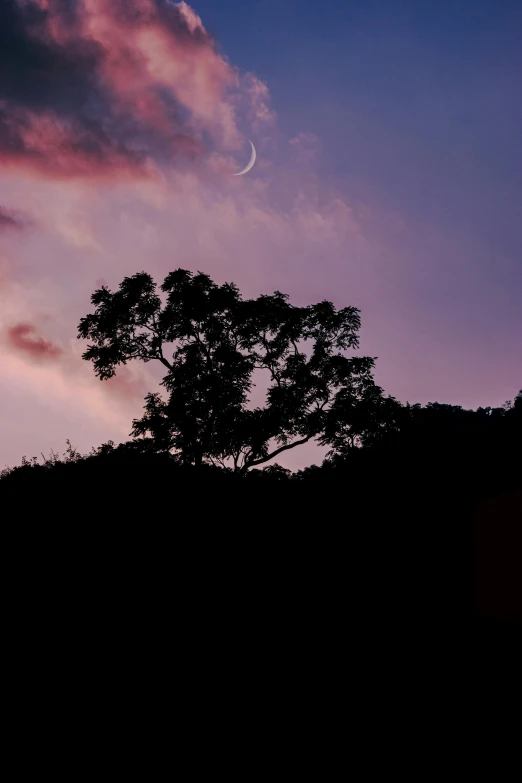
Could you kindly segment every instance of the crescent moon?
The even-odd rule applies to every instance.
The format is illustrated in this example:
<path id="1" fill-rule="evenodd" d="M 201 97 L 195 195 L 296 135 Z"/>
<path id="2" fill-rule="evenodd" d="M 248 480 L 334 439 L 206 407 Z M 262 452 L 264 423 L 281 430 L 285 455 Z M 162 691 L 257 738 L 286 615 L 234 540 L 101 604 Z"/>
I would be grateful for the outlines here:
<path id="1" fill-rule="evenodd" d="M 235 173 L 234 172 L 234 176 L 239 176 L 244 174 L 251 170 L 256 160 L 256 150 L 253 143 L 249 140 L 252 150 L 251 157 L 249 162 L 245 168 L 239 172 Z"/>

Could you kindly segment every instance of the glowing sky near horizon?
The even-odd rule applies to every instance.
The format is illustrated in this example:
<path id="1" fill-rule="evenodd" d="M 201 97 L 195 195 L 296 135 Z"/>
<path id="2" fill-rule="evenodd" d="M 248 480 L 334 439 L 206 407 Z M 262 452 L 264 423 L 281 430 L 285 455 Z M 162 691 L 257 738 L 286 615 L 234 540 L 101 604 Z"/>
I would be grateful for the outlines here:
<path id="1" fill-rule="evenodd" d="M 78 320 L 92 310 L 90 295 L 103 282 L 116 289 L 123 277 L 145 269 L 159 282 L 177 266 L 207 273 L 217 282 L 234 281 L 245 297 L 282 290 L 298 305 L 330 298 L 337 306 L 359 306 L 362 318 L 360 353 L 376 357 L 376 381 L 403 402 L 447 402 L 473 408 L 512 400 L 522 385 L 522 107 L 519 96 L 522 73 L 522 5 L 510 0 L 422 3 L 411 0 L 262 0 L 194 0 L 194 5 L 151 0 L 1 0 L 0 11 L 0 466 L 18 464 L 23 456 L 64 450 L 67 437 L 82 452 L 109 440 L 128 440 L 132 419 L 140 416 L 146 391 L 155 390 L 162 373 L 150 364 L 130 364 L 105 384 L 79 356 L 86 346 L 76 339 Z M 277 460 L 293 469 L 322 458 L 312 444 Z M 247 163 L 249 137 L 257 147 L 257 164 L 245 176 L 231 176 Z"/>

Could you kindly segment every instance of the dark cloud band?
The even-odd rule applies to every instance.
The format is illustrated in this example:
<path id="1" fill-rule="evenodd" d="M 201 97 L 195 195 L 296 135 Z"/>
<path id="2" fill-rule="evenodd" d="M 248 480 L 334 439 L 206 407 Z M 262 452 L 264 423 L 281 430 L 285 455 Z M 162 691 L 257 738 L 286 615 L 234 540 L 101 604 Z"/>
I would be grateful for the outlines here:
<path id="1" fill-rule="evenodd" d="M 167 99 L 153 84 L 148 86 L 146 98 L 152 106 L 159 107 L 166 119 L 162 124 L 154 121 L 153 114 L 120 99 L 107 76 L 112 65 L 109 61 L 114 52 L 89 36 L 83 23 L 86 10 L 81 0 L 50 0 L 46 6 L 35 0 L 0 0 L 0 165 L 23 165 L 37 169 L 50 176 L 98 176 L 123 170 L 140 172 L 148 159 L 159 161 L 192 158 L 203 151 L 203 145 L 192 129 L 185 112 L 170 95 Z M 205 31 L 190 30 L 181 12 L 175 5 L 157 0 L 139 0 L 135 3 L 100 0 L 99 9 L 109 31 L 118 36 L 121 27 L 155 26 L 178 46 L 214 46 Z M 122 59 L 129 58 L 129 80 L 139 67 L 140 56 L 125 50 Z"/>

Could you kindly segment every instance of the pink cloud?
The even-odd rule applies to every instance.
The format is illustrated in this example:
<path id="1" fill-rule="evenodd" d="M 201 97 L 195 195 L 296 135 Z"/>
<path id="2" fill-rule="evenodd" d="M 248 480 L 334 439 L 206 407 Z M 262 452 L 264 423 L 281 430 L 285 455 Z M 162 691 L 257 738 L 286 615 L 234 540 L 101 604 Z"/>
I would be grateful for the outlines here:
<path id="1" fill-rule="evenodd" d="M 139 400 L 143 401 L 148 391 L 146 378 L 134 368 L 134 372 L 129 366 L 123 366 L 117 369 L 116 375 L 104 382 L 110 394 L 114 394 L 122 397 L 130 401 L 135 401 Z"/>
<path id="2" fill-rule="evenodd" d="M 252 73 L 246 73 L 241 82 L 244 96 L 248 105 L 247 111 L 247 115 L 254 131 L 259 132 L 271 127 L 276 123 L 276 112 L 270 108 L 270 93 L 267 85 Z"/>
<path id="3" fill-rule="evenodd" d="M 18 434 L 12 443 L 4 442 L 0 460 L 0 464 L 7 462 L 16 463 L 24 452 L 38 453 L 42 450 L 48 452 L 49 448 L 59 446 L 70 436 L 77 442 L 79 433 L 84 451 L 111 437 L 117 442 L 128 439 L 132 419 L 141 415 L 143 399 L 132 399 L 120 393 L 111 392 L 107 383 L 102 383 L 93 376 L 86 364 L 77 357 L 74 366 L 60 361 L 40 363 L 28 362 L 20 352 L 2 355 L 2 373 L 0 379 L 0 391 L 5 402 L 11 399 L 11 409 L 16 411 L 16 399 L 25 399 L 25 405 L 39 407 L 42 417 L 51 414 L 55 419 L 55 428 L 51 438 L 42 439 L 43 421 L 40 427 L 36 426 L 22 443 Z M 3 420 L 3 410 L 0 411 L 3 432 L 10 423 Z M 21 424 L 26 414 L 18 408 L 18 414 Z M 17 433 L 22 431 L 19 425 Z"/>
<path id="4" fill-rule="evenodd" d="M 63 352 L 58 346 L 38 335 L 37 329 L 34 325 L 27 323 L 20 323 L 7 329 L 7 337 L 11 346 L 17 350 L 32 358 L 41 359 L 55 359 L 61 356 Z"/>
<path id="5" fill-rule="evenodd" d="M 297 161 L 306 165 L 310 165 L 316 161 L 321 153 L 322 147 L 320 139 L 314 134 L 310 132 L 301 132 L 289 140 L 289 144 L 296 157 Z"/>
<path id="6" fill-rule="evenodd" d="M 132 177 L 153 177 L 163 165 L 183 166 L 215 150 L 239 150 L 244 140 L 237 123 L 237 106 L 242 105 L 254 131 L 275 121 L 267 87 L 251 73 L 241 79 L 238 72 L 219 51 L 196 13 L 185 3 L 163 3 L 158 0 L 136 0 L 131 4 L 118 0 L 83 0 L 66 11 L 60 0 L 9 0 L 10 14 L 5 12 L 6 37 L 23 52 L 33 51 L 32 57 L 21 55 L 10 64 L 10 81 L 5 89 L 0 84 L 0 165 L 15 167 L 50 178 L 121 179 Z M 210 140 L 211 148 L 204 140 L 204 133 Z M 29 13 L 37 7 L 39 14 Z"/>
<path id="7" fill-rule="evenodd" d="M 4 132 L 11 129 L 17 138 L 17 146 L 9 149 L 0 147 L 0 164 L 5 167 L 19 167 L 31 176 L 38 175 L 54 179 L 81 178 L 92 178 L 108 181 L 118 178 L 128 178 L 147 177 L 152 175 L 152 169 L 145 156 L 125 150 L 120 150 L 116 144 L 109 139 L 100 139 L 74 119 L 63 119 L 51 111 L 38 114 L 30 111 L 12 108 L 8 118 L 4 120 Z"/>
<path id="8" fill-rule="evenodd" d="M 187 3 L 183 0 L 176 4 L 181 15 L 187 24 L 188 27 L 193 35 L 198 30 L 203 33 L 206 33 L 201 19 Z"/>

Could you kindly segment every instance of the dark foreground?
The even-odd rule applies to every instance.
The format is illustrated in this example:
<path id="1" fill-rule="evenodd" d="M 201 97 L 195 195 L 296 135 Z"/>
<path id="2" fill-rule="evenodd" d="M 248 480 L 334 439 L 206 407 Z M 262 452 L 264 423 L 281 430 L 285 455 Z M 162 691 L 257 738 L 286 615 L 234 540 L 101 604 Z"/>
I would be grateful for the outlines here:
<path id="1" fill-rule="evenodd" d="M 116 585 L 126 585 L 121 601 L 141 593 L 153 613 L 191 610 L 202 617 L 212 613 L 233 624 L 235 634 L 244 622 L 282 638 L 312 635 L 311 645 L 321 636 L 338 650 L 350 645 L 349 637 L 373 639 L 376 645 L 402 643 L 440 645 L 470 641 L 475 652 L 513 646 L 521 629 L 522 492 L 511 491 L 477 499 L 462 493 L 402 482 L 381 479 L 377 487 L 343 480 L 286 482 L 259 477 L 241 480 L 208 472 L 196 477 L 193 471 L 177 470 L 175 479 L 157 463 L 134 470 L 130 464 L 103 472 L 66 466 L 60 471 L 26 471 L 0 483 L 4 512 L 3 536 L 13 556 L 9 563 L 45 589 L 56 579 L 64 601 L 85 590 L 106 609 Z"/>

